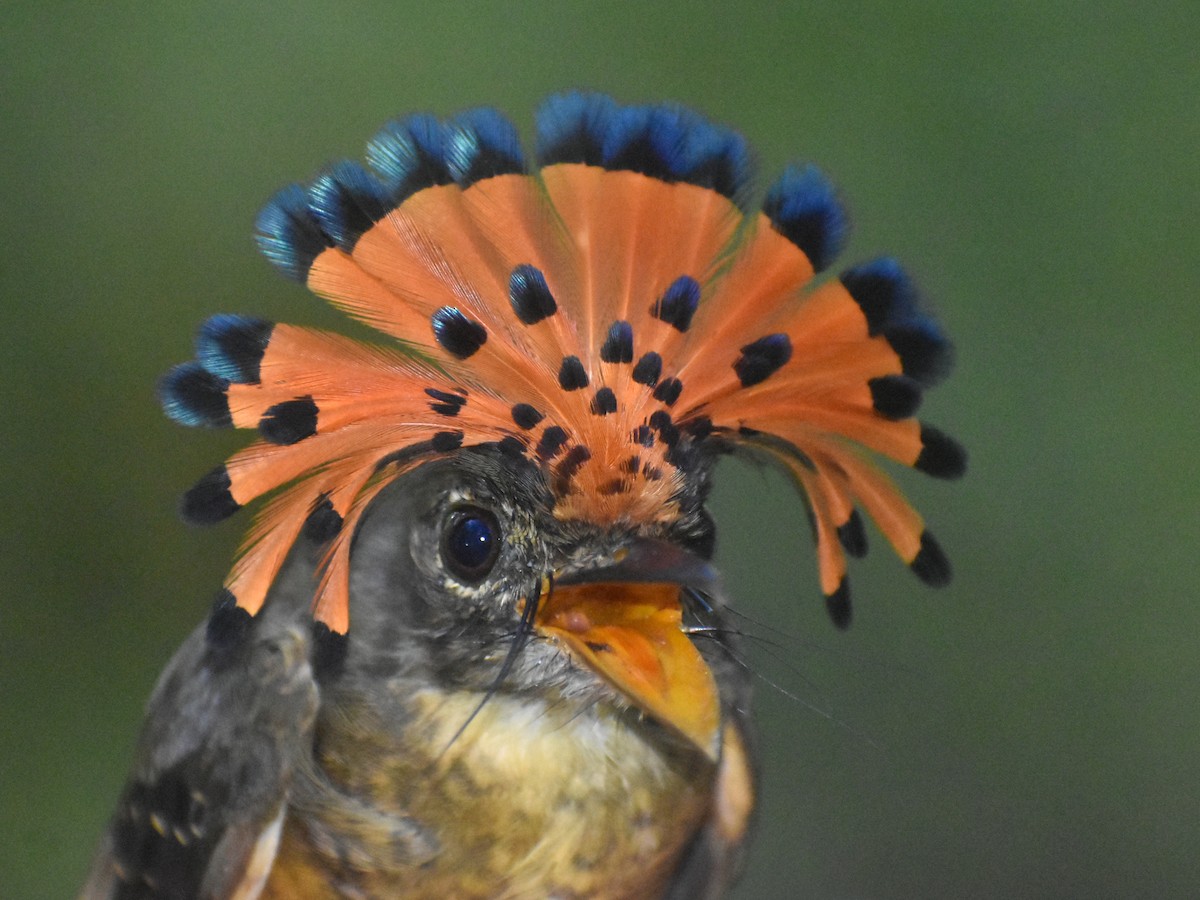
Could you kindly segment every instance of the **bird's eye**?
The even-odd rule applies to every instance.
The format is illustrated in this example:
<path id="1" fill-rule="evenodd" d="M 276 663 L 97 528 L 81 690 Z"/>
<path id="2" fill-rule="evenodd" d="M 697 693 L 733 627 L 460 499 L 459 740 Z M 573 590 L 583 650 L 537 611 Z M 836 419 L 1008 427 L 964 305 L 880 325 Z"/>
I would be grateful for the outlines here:
<path id="1" fill-rule="evenodd" d="M 501 531 L 494 515 L 486 510 L 476 507 L 463 507 L 453 511 L 448 519 L 442 535 L 441 552 L 444 563 L 453 575 L 466 583 L 477 583 L 489 573 L 498 556 L 501 543 Z"/>

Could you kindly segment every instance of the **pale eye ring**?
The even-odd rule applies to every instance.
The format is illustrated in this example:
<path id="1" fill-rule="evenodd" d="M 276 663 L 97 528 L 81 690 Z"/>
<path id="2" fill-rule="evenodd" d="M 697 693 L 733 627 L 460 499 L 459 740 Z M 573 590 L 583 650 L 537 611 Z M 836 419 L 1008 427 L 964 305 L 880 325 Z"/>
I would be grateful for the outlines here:
<path id="1" fill-rule="evenodd" d="M 495 516 L 488 510 L 472 506 L 464 506 L 453 510 L 447 519 L 441 536 L 441 555 L 446 568 L 457 578 L 465 583 L 476 584 L 486 577 L 493 567 L 498 557 L 502 542 L 502 533 Z"/>

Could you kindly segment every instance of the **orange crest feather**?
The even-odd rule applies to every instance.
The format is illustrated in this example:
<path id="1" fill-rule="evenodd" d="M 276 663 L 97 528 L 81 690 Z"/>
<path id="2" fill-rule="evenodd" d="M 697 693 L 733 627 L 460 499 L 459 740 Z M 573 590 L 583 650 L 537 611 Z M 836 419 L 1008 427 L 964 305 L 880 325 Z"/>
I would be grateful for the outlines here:
<path id="1" fill-rule="evenodd" d="M 896 264 L 884 259 L 814 283 L 842 242 L 845 221 L 828 182 L 813 168 L 788 168 L 756 211 L 744 204 L 750 157 L 740 137 L 677 107 L 622 107 L 597 94 L 553 97 L 539 115 L 538 168 L 528 172 L 512 125 L 491 110 L 474 110 L 444 124 L 423 116 L 389 124 L 369 146 L 370 171 L 350 162 L 333 166 L 306 188 L 290 186 L 273 199 L 259 219 L 259 244 L 276 265 L 336 306 L 396 342 L 385 348 L 306 328 L 229 315 L 209 320 L 197 340 L 197 360 L 171 371 L 161 385 L 166 412 L 180 422 L 258 429 L 262 438 L 201 480 L 184 499 L 185 517 L 216 522 L 263 494 L 287 487 L 264 508 L 226 584 L 240 608 L 254 615 L 302 529 L 331 542 L 313 615 L 336 633 L 347 631 L 350 537 L 368 501 L 396 475 L 433 456 L 468 446 L 501 442 L 545 468 L 559 518 L 635 526 L 672 520 L 684 473 L 675 452 L 681 444 L 757 452 L 778 463 L 804 491 L 813 514 L 821 582 L 836 622 L 847 620 L 846 555 L 866 550 L 858 508 L 865 510 L 916 574 L 933 584 L 945 582 L 949 566 L 918 515 L 859 447 L 941 477 L 961 475 L 966 457 L 956 442 L 912 418 L 923 391 L 949 368 L 949 346 Z"/>

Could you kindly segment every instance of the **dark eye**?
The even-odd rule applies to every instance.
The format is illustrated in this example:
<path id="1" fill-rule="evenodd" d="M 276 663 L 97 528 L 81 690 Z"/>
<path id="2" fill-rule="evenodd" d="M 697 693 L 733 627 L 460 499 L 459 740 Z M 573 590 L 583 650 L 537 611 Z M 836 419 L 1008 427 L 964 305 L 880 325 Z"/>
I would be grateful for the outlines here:
<path id="1" fill-rule="evenodd" d="M 473 583 L 480 581 L 489 573 L 497 558 L 501 542 L 501 532 L 494 515 L 486 510 L 475 507 L 463 507 L 452 512 L 443 531 L 441 549 L 443 561 L 452 574 L 464 582 Z"/>

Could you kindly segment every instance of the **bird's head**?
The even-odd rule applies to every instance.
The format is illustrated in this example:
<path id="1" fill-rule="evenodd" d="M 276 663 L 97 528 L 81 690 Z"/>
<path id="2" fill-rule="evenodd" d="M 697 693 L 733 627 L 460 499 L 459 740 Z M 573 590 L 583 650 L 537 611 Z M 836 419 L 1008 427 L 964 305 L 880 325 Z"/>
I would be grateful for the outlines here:
<path id="1" fill-rule="evenodd" d="M 706 623 L 718 602 L 712 566 L 713 526 L 702 505 L 707 465 L 691 473 L 677 519 L 640 528 L 628 524 L 603 526 L 555 517 L 555 498 L 540 468 L 518 455 L 488 447 L 463 449 L 446 458 L 424 464 L 381 490 L 363 517 L 353 544 L 350 583 L 352 628 L 350 650 L 375 676 L 399 674 L 484 696 L 498 690 L 566 700 L 579 707 L 599 699 L 636 709 L 712 757 L 717 751 L 720 700 L 709 665 L 688 636 L 686 622 Z"/>
<path id="2" fill-rule="evenodd" d="M 741 137 L 677 106 L 621 106 L 600 95 L 569 94 L 551 98 L 538 116 L 536 166 L 528 165 L 513 126 L 492 110 L 474 110 L 443 123 L 424 115 L 390 123 L 368 144 L 368 165 L 335 163 L 306 186 L 291 185 L 269 202 L 258 222 L 260 247 L 276 267 L 387 337 L 381 345 L 239 315 L 215 316 L 199 332 L 195 361 L 175 368 L 161 384 L 166 412 L 181 423 L 257 428 L 261 439 L 200 480 L 184 499 L 184 517 L 199 523 L 219 521 L 262 494 L 279 491 L 261 512 L 212 618 L 212 635 L 235 633 L 259 613 L 290 549 L 301 536 L 324 546 L 313 613 L 323 657 L 334 660 L 404 639 L 415 648 L 403 664 L 436 667 L 443 676 L 483 690 L 516 690 L 554 678 L 560 690 L 616 696 L 712 755 L 720 709 L 710 665 L 690 638 L 687 618 L 713 602 L 713 526 L 703 506 L 714 460 L 723 453 L 751 454 L 778 466 L 801 490 L 811 514 L 823 594 L 835 624 L 849 623 L 847 556 L 866 552 L 862 509 L 923 581 L 945 583 L 949 565 L 922 520 L 866 453 L 871 451 L 942 478 L 961 475 L 966 459 L 957 443 L 913 417 L 923 393 L 949 369 L 950 346 L 897 265 L 886 258 L 822 278 L 845 237 L 845 220 L 829 182 L 813 167 L 789 167 L 755 208 L 749 201 L 750 153 Z"/>

